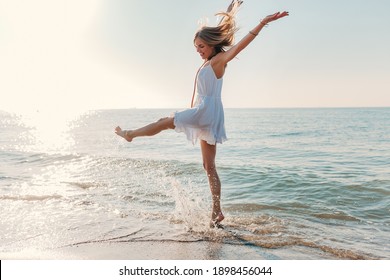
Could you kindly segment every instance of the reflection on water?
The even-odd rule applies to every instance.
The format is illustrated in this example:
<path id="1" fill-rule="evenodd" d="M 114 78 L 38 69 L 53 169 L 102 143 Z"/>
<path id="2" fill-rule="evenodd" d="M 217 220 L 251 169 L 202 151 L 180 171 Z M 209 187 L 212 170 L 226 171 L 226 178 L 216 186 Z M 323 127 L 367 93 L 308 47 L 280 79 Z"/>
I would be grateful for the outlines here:
<path id="1" fill-rule="evenodd" d="M 26 128 L 25 132 L 20 134 L 19 137 L 21 143 L 25 143 L 25 146 L 20 148 L 25 151 L 31 152 L 50 153 L 48 154 L 57 153 L 65 154 L 70 152 L 75 143 L 74 137 L 70 132 L 74 125 L 74 120 L 80 115 L 75 112 L 65 112 L 61 110 L 43 110 L 41 111 L 31 112 L 23 115 L 20 120 Z"/>

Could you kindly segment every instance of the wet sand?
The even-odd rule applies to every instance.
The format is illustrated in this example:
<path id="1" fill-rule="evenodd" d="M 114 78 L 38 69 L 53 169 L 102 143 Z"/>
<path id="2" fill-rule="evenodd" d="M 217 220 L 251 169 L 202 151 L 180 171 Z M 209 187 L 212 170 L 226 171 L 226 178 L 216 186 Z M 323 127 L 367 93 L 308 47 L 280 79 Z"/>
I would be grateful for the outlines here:
<path id="1" fill-rule="evenodd" d="M 136 241 L 138 242 L 90 243 L 69 246 L 58 248 L 42 249 L 26 249 L 16 252 L 0 252 L 0 259 L 17 260 L 118 260 L 281 260 L 285 259 L 296 260 L 319 259 L 335 259 L 334 256 L 328 255 L 313 249 L 309 252 L 305 249 L 297 247 L 293 248 L 266 249 L 255 246 L 245 245 L 235 245 L 223 243 L 203 241 L 197 242 L 148 241 Z"/>

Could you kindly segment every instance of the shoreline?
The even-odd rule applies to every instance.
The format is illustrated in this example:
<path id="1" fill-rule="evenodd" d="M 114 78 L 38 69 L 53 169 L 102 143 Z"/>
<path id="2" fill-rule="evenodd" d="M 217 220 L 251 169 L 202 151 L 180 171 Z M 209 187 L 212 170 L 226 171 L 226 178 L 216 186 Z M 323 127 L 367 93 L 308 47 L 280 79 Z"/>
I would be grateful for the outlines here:
<path id="1" fill-rule="evenodd" d="M 232 260 L 237 259 L 266 259 L 258 252 L 260 248 L 251 248 L 248 246 L 234 245 L 207 241 L 187 242 L 163 241 L 137 241 L 133 242 L 110 242 L 88 243 L 57 248 L 43 249 L 26 249 L 16 252 L 0 252 L 0 259 L 17 260 L 114 260 L 213 260 L 228 259 Z"/>
<path id="2" fill-rule="evenodd" d="M 0 259 L 7 260 L 341 260 L 332 254 L 327 254 L 321 251 L 310 248 L 302 248 L 298 246 L 289 247 L 274 249 L 269 249 L 243 244 L 241 245 L 207 241 L 186 242 L 164 241 L 137 241 L 133 242 L 109 242 L 89 243 L 56 248 L 43 249 L 29 248 L 22 249 L 21 251 L 5 252 L 0 252 Z"/>

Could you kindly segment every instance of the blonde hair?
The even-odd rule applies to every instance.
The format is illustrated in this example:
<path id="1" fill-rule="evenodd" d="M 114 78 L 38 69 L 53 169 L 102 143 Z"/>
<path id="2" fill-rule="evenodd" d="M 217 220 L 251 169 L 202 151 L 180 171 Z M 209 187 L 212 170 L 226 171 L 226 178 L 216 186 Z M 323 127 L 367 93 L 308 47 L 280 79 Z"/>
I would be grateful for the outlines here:
<path id="1" fill-rule="evenodd" d="M 214 47 L 216 54 L 225 51 L 227 47 L 233 46 L 234 42 L 234 35 L 238 29 L 236 26 L 235 16 L 238 11 L 239 3 L 235 2 L 232 7 L 230 11 L 217 13 L 216 16 L 222 16 L 222 19 L 216 27 L 204 26 L 199 29 L 195 34 L 194 39 L 200 38 L 203 41 L 210 46 Z"/>

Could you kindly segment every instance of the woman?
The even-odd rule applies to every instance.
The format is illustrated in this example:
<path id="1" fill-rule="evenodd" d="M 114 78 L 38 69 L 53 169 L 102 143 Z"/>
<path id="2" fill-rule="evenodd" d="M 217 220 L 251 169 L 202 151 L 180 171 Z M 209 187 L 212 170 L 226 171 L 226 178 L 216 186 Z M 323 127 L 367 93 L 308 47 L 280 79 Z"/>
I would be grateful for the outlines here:
<path id="1" fill-rule="evenodd" d="M 237 31 L 235 23 L 235 15 L 242 1 L 233 0 L 225 13 L 218 13 L 222 18 L 217 27 L 211 27 L 203 26 L 195 35 L 194 40 L 194 44 L 198 53 L 204 61 L 196 76 L 197 97 L 194 104 L 194 94 L 192 98 L 191 108 L 180 112 L 176 112 L 172 117 L 163 118 L 156 122 L 135 130 L 123 130 L 118 126 L 115 130 L 116 134 L 131 142 L 134 138 L 142 136 L 152 136 L 164 130 L 170 129 L 174 129 L 179 132 L 184 132 L 189 140 L 195 143 L 199 138 L 201 147 L 204 168 L 207 174 L 212 196 L 212 211 L 210 225 L 212 227 L 220 227 L 220 223 L 224 218 L 220 205 L 221 185 L 219 177 L 216 169 L 215 161 L 217 144 L 227 140 L 224 125 L 224 114 L 221 99 L 222 82 L 227 64 L 250 43 L 255 39 L 264 26 L 271 22 L 288 15 L 288 12 L 276 13 L 265 18 L 256 26 L 241 40 L 237 44 L 233 45 L 235 32 Z"/>

